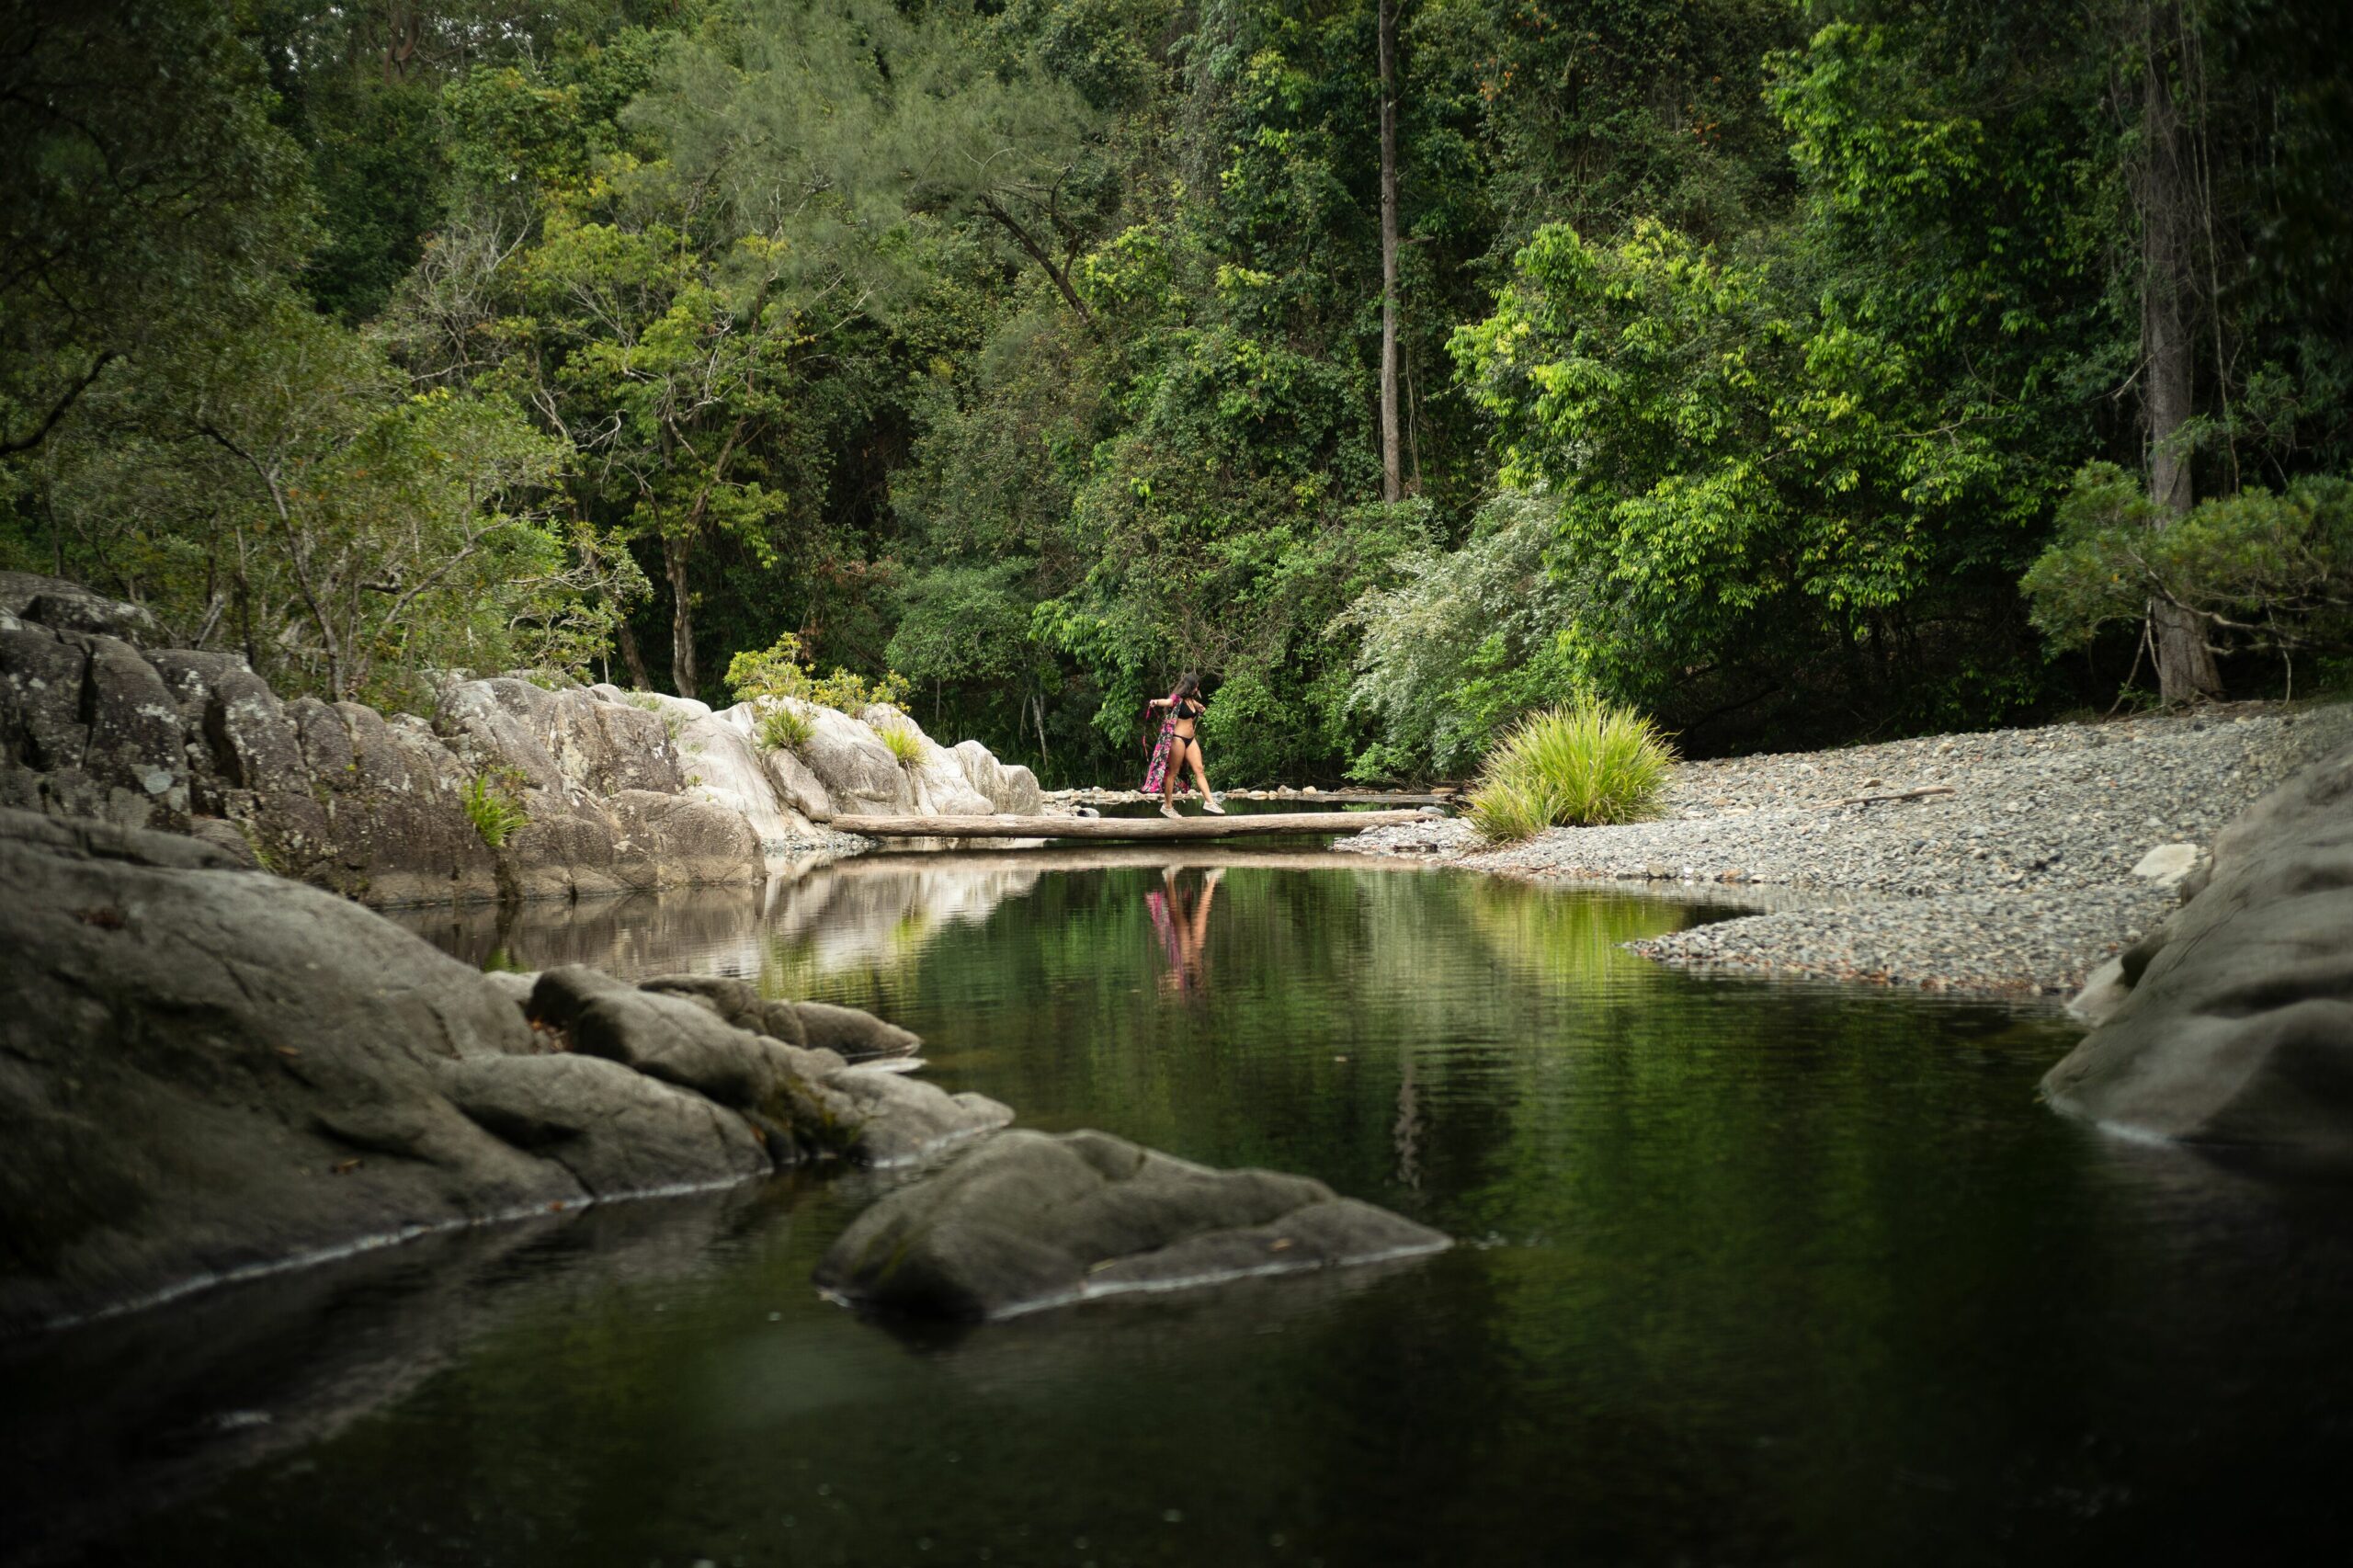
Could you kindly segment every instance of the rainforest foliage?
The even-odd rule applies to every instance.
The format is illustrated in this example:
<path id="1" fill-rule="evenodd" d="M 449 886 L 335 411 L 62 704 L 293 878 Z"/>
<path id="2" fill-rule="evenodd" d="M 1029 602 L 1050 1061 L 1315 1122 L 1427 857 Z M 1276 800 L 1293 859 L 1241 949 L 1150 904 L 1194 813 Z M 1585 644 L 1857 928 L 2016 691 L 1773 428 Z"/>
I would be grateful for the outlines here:
<path id="1" fill-rule="evenodd" d="M 281 687 L 414 706 L 440 669 L 535 667 L 722 700 L 737 654 L 904 680 L 911 712 L 1068 780 L 1129 772 L 1143 701 L 1193 667 L 1214 692 L 1207 733 L 1222 781 L 1462 775 L 1521 717 L 1563 704 L 1633 703 L 1696 754 L 1991 722 L 2167 682 L 2256 695 L 2342 677 L 2353 554 L 2343 475 L 2353 469 L 2353 62 L 2335 7 L 2311 0 L 4 0 L 0 75 L 0 565 L 61 573 L 149 603 L 180 642 L 239 651 Z M 1394 166 L 1395 500 L 1383 499 L 1384 162 Z"/>

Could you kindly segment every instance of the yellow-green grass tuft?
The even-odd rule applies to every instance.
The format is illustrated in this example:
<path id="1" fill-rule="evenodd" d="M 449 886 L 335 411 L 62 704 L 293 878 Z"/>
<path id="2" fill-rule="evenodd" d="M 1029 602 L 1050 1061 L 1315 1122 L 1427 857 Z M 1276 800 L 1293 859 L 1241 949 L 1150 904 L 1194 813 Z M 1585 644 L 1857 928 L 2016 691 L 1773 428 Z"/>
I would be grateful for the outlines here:
<path id="1" fill-rule="evenodd" d="M 921 760 L 923 754 L 923 740 L 912 725 L 897 722 L 890 722 L 877 727 L 877 732 L 883 744 L 902 766 L 914 766 Z"/>
<path id="2" fill-rule="evenodd" d="M 1677 759 L 1673 746 L 1651 720 L 1628 709 L 1591 699 L 1532 714 L 1505 738 L 1488 756 L 1472 797 L 1470 819 L 1483 835 L 1497 842 L 1524 839 L 1552 826 L 1595 826 L 1634 822 L 1655 816 Z"/>
<path id="3" fill-rule="evenodd" d="M 757 732 L 758 744 L 763 750 L 796 750 L 813 738 L 814 728 L 813 720 L 789 701 L 779 699 L 767 706 L 760 714 Z"/>

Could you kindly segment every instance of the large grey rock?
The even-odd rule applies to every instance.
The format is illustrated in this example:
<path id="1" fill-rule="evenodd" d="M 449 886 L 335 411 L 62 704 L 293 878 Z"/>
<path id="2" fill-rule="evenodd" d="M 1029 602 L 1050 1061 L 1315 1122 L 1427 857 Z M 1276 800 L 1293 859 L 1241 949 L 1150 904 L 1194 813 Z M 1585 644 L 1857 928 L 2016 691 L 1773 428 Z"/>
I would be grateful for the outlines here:
<path id="1" fill-rule="evenodd" d="M 981 742 L 966 739 L 950 749 L 972 788 L 991 802 L 994 812 L 1018 815 L 1037 815 L 1043 810 L 1042 793 L 1034 773 L 1024 766 L 1002 764 Z"/>
<path id="2" fill-rule="evenodd" d="M 733 1026 L 707 997 L 638 989 L 585 968 L 550 970 L 531 983 L 479 973 L 344 898 L 253 870 L 196 838 L 0 810 L 0 940 L 11 957 L 0 983 L 0 1333 L 119 1306 L 350 1245 L 586 1200 L 738 1181 L 801 1158 L 836 1157 L 871 1165 L 910 1161 L 1010 1119 L 1006 1108 Z M 801 1023 L 791 1004 L 762 1004 L 761 1020 L 790 1028 Z"/>
<path id="3" fill-rule="evenodd" d="M 2110 1009 L 2102 1022 L 2043 1081 L 2047 1098 L 2061 1110 L 2143 1136 L 2262 1150 L 2336 1165 L 2353 1165 L 2353 746 L 2308 766 L 2218 835 L 2203 890 L 2123 957 L 2109 984 Z"/>
<path id="4" fill-rule="evenodd" d="M 422 722 L 406 716 L 391 721 L 361 704 L 343 702 L 330 710 L 341 726 L 349 759 L 340 776 L 329 770 L 324 776 L 343 890 L 375 905 L 487 901 L 499 893 L 498 859 L 464 812 L 460 800 L 470 779 L 461 765 Z"/>
<path id="5" fill-rule="evenodd" d="M 764 880 L 764 845 L 756 824 L 743 814 L 708 799 L 643 790 L 625 790 L 613 795 L 608 803 L 631 856 L 623 864 L 644 866 L 643 886 L 710 885 Z"/>
<path id="6" fill-rule="evenodd" d="M 145 608 L 129 604 L 58 579 L 26 573 L 0 572 L 0 612 L 57 630 L 107 634 L 141 647 L 153 642 L 159 634 L 154 618 Z"/>
<path id="7" fill-rule="evenodd" d="M 10 958 L 0 976 L 0 1331 L 80 1313 L 354 1242 L 581 1198 L 581 1186 L 560 1166 L 511 1147 L 468 1119 L 436 1089 L 437 1063 L 530 1050 L 530 1034 L 517 1010 L 476 973 L 341 897 L 229 865 L 227 856 L 188 838 L 0 812 L 0 939 Z"/>
<path id="8" fill-rule="evenodd" d="M 456 682 L 442 689 L 434 722 L 460 756 L 477 767 L 511 768 L 529 789 L 564 795 L 609 795 L 628 789 L 676 794 L 684 788 L 679 751 L 660 712 L 623 702 L 608 702 L 586 687 L 549 688 L 517 676 Z"/>
<path id="9" fill-rule="evenodd" d="M 866 723 L 835 710 L 819 708 L 808 740 L 796 748 L 796 755 L 824 788 L 836 812 L 847 814 L 904 814 L 917 810 L 914 788 L 905 770 Z"/>
<path id="10" fill-rule="evenodd" d="M 903 765 L 914 795 L 915 811 L 925 814 L 942 815 L 992 814 L 997 808 L 989 796 L 976 788 L 967 774 L 964 758 L 935 743 L 910 714 L 879 704 L 869 706 L 858 717 L 879 735 L 886 731 L 895 731 L 913 737 L 919 751 L 913 762 Z"/>
<path id="11" fill-rule="evenodd" d="M 780 746 L 763 750 L 760 757 L 779 802 L 812 824 L 833 816 L 837 809 L 825 786 L 795 749 Z M 813 726 L 815 710 L 813 705 L 797 702 L 792 705 L 809 718 Z"/>
<path id="12" fill-rule="evenodd" d="M 728 809 L 749 824 L 766 851 L 780 857 L 814 837 L 813 824 L 788 801 L 779 798 L 771 771 L 757 745 L 759 718 L 756 705 L 746 702 L 687 722 L 680 729 L 680 744 L 685 756 L 689 795 Z"/>
<path id="13" fill-rule="evenodd" d="M 1183 1289 L 1241 1278 L 1385 1261 L 1440 1251 L 1449 1241 L 1437 1232 L 1371 1206 L 1337 1197 L 1319 1181 L 1262 1171 L 1218 1172 L 1095 1131 L 1060 1135 L 1011 1131 L 991 1139 L 940 1170 L 891 1194 L 854 1221 L 823 1258 L 815 1277 L 822 1289 L 854 1303 L 915 1314 L 970 1319 L 995 1318 L 1121 1292 Z"/>
<path id="14" fill-rule="evenodd" d="M 254 865 L 378 905 L 600 896 L 675 887 L 758 883 L 787 859 L 826 851 L 811 819 L 837 811 L 990 811 L 1035 797 L 1027 770 L 1002 767 L 975 742 L 949 753 L 926 741 L 915 767 L 901 767 L 862 720 L 804 703 L 815 733 L 800 751 L 763 752 L 752 706 L 715 713 L 703 702 L 512 676 L 441 683 L 432 722 L 304 697 L 283 700 L 239 658 L 221 652 L 143 648 L 156 629 L 145 611 L 54 579 L 0 573 L 0 806 L 188 834 L 239 851 Z M 490 846 L 465 809 L 466 791 L 486 781 L 521 808 L 526 819 Z"/>

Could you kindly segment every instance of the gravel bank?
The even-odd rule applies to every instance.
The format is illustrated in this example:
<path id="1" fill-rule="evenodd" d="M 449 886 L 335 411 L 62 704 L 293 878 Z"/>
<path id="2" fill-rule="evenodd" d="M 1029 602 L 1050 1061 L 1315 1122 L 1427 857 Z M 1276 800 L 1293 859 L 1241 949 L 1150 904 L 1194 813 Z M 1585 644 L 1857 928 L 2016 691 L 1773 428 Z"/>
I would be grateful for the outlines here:
<path id="1" fill-rule="evenodd" d="M 1679 769 L 1660 820 L 1624 827 L 1553 830 L 1517 846 L 1490 846 L 1460 820 L 1374 830 L 1336 847 L 1360 853 L 1412 856 L 1528 880 L 1626 879 L 1707 889 L 1712 901 L 1751 886 L 1842 895 L 1633 944 L 1653 958 L 1693 966 L 1984 992 L 2063 994 L 2176 904 L 2171 886 L 2132 874 L 2146 853 L 2163 844 L 2209 845 L 2215 832 L 2302 763 L 2353 738 L 2353 706 L 2306 707 L 2247 704 L 2200 712 L 1917 739 L 1819 753 L 1774 755 L 1689 764 Z M 1841 802 L 1931 786 L 1951 793 L 1870 804 Z"/>

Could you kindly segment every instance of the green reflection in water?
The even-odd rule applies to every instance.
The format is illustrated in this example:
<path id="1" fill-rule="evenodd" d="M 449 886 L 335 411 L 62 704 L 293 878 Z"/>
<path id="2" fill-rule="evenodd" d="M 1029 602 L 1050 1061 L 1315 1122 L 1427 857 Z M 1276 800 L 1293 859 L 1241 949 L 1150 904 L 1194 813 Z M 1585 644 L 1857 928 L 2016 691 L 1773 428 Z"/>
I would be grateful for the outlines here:
<path id="1" fill-rule="evenodd" d="M 469 956 L 756 974 L 770 990 L 873 1006 L 925 1034 L 936 1080 L 1003 1097 L 1033 1127 L 1098 1126 L 1199 1160 L 1287 1167 L 1431 1221 L 1471 1244 L 1423 1266 L 1086 1308 L 967 1332 L 895 1333 L 817 1302 L 806 1283 L 816 1256 L 867 1196 L 858 1178 L 640 1207 L 430 1245 L 109 1330 L 48 1369 L 51 1397 L 169 1363 L 155 1405 L 187 1415 L 252 1403 L 326 1413 L 144 1522 L 100 1527 L 95 1560 L 190 1562 L 1529 1563 L 1599 1561 L 2021 1562 L 2229 1551 L 2255 1506 L 2277 1530 L 2342 1528 L 2353 1379 L 2339 1350 L 2353 1268 L 2341 1196 L 2106 1141 L 2035 1106 L 2033 1083 L 2072 1037 L 2047 1016 L 1863 991 L 1701 980 L 1654 968 L 1617 945 L 1699 917 L 1677 905 L 1293 856 L 1242 858 L 1210 890 L 1201 860 L 1021 856 L 858 863 L 768 897 L 733 893 L 418 923 Z"/>

